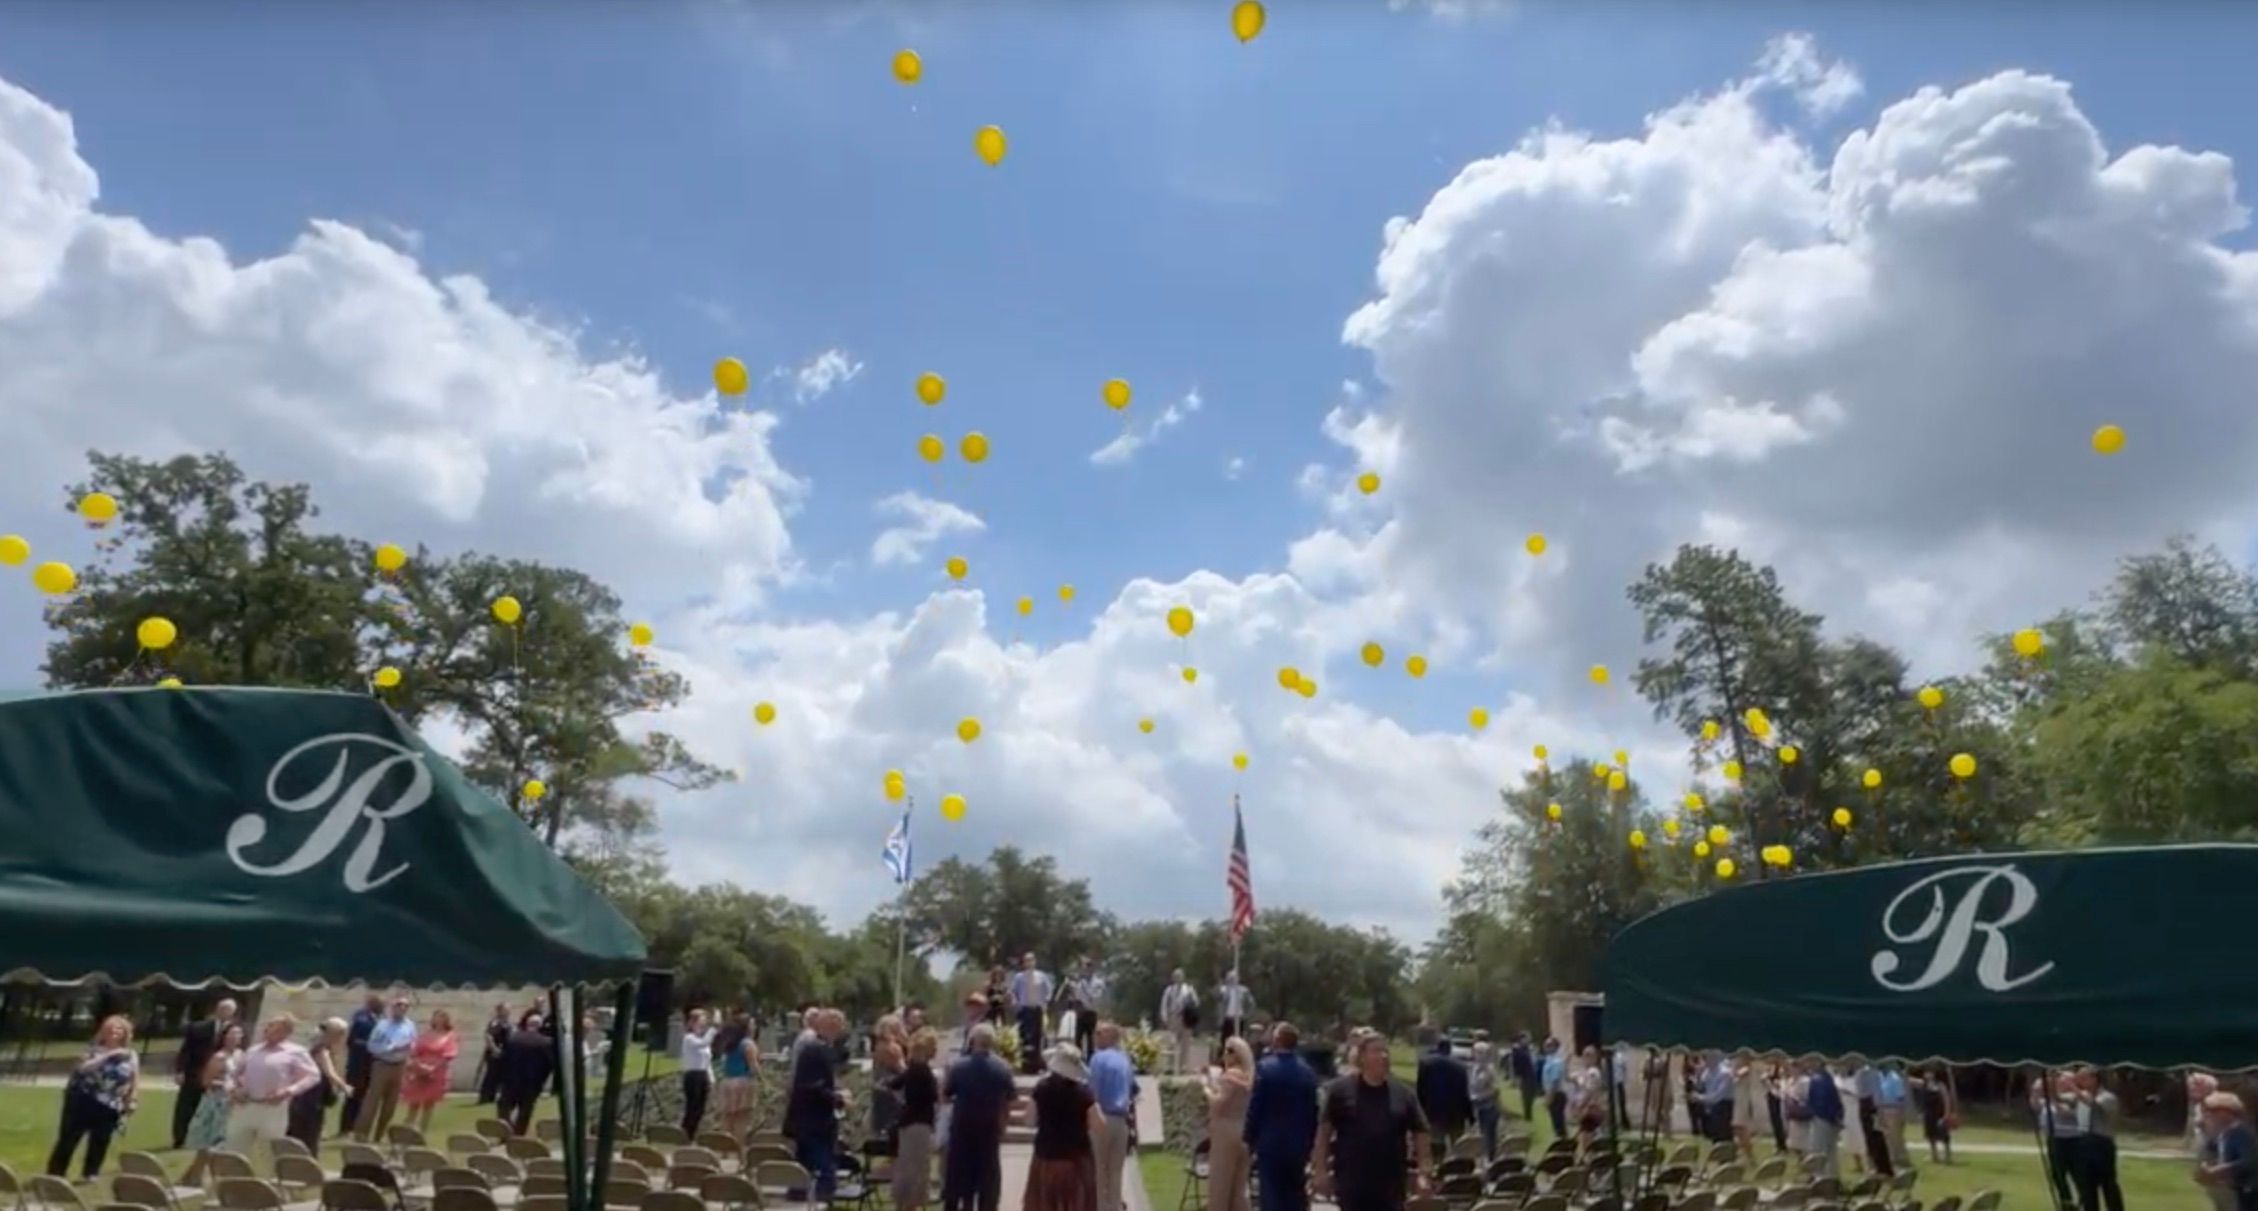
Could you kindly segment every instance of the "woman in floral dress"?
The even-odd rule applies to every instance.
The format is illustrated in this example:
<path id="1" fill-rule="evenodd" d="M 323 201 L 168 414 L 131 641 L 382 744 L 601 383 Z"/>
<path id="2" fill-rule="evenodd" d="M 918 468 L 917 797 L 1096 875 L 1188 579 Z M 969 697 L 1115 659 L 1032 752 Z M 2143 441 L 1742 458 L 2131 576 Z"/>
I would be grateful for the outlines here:
<path id="1" fill-rule="evenodd" d="M 86 1145 L 81 1176 L 90 1181 L 98 1175 L 109 1145 L 137 1100 L 138 1061 L 132 1045 L 132 1028 L 127 1018 L 115 1015 L 104 1020 L 80 1065 L 73 1071 L 65 1088 L 58 1139 L 49 1159 L 48 1174 L 63 1177 L 82 1138 Z"/>
<path id="2" fill-rule="evenodd" d="M 187 1185 L 199 1185 L 208 1151 L 221 1145 L 226 1135 L 232 1099 L 244 1052 L 244 1030 L 240 1024 L 228 1026 L 200 1077 L 206 1091 L 188 1127 L 184 1144 L 197 1154 L 182 1182 Z"/>

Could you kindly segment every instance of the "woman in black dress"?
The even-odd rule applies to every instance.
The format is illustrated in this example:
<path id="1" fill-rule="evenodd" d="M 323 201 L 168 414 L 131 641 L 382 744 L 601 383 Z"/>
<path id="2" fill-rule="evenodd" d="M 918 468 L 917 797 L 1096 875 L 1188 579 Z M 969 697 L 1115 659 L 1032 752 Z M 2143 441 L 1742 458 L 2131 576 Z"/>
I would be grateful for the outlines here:
<path id="1" fill-rule="evenodd" d="M 1097 1211 L 1093 1136 L 1102 1126 L 1101 1113 L 1087 1082 L 1087 1071 L 1078 1048 L 1064 1044 L 1051 1053 L 1050 1072 L 1037 1083 L 1032 1093 L 1036 1122 L 1036 1136 L 1022 1205 L 1023 1211 Z"/>

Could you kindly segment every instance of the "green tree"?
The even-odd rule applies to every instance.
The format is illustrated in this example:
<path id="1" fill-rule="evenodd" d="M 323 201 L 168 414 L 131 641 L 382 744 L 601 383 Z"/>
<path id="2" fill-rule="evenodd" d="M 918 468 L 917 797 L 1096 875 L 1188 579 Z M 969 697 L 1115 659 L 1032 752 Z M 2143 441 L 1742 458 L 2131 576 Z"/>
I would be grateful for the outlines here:
<path id="1" fill-rule="evenodd" d="M 1058 970 L 1084 956 L 1099 957 L 1114 923 L 1095 907 L 1086 880 L 1064 878 L 1052 857 L 1030 857 L 1016 847 L 1003 846 L 978 865 L 950 857 L 921 874 L 904 899 L 911 944 L 921 956 L 948 950 L 963 964 L 981 967 L 997 964 L 1014 965 L 1019 956 L 1032 951 L 1049 969 Z"/>
<path id="2" fill-rule="evenodd" d="M 2251 839 L 2258 834 L 2258 684 L 2219 668 L 2192 667 L 2159 645 L 2139 665 L 2113 670 L 2081 693 L 2059 700 L 2031 723 L 2032 756 L 2050 810 L 2032 827 L 2035 838 L 2054 845 L 2119 844 Z"/>
<path id="3" fill-rule="evenodd" d="M 2214 546 L 2198 546 L 2185 535 L 2171 539 L 2162 552 L 2126 559 L 2104 597 L 2103 610 L 2115 640 L 2134 650 L 2157 648 L 2190 669 L 2215 669 L 2246 680 L 2258 679 L 2258 579 L 2247 569 L 2238 567 Z"/>

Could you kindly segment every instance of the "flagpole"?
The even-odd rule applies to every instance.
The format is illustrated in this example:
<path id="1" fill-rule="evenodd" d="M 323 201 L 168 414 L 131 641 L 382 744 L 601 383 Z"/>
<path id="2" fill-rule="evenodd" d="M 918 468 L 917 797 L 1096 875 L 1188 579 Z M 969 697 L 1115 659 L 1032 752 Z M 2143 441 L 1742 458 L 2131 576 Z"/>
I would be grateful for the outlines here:
<path id="1" fill-rule="evenodd" d="M 897 949 L 893 985 L 893 1005 L 897 1012 L 903 1007 L 903 972 L 906 953 L 906 899 L 911 880 L 904 878 L 897 893 Z M 905 796 L 905 819 L 914 809 L 914 796 Z"/>

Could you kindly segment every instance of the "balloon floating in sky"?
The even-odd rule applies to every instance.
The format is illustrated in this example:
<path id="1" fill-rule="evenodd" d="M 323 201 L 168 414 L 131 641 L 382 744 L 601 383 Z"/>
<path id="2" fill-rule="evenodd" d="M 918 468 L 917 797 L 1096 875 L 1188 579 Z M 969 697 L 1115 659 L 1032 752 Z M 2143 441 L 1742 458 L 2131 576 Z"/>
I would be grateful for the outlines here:
<path id="1" fill-rule="evenodd" d="M 1266 23 L 1266 11 L 1260 0 L 1240 0 L 1232 10 L 1232 28 L 1235 35 L 1242 43 L 1250 42 L 1261 33 Z"/>
<path id="2" fill-rule="evenodd" d="M 1115 378 L 1105 381 L 1102 390 L 1102 397 L 1107 407 L 1115 411 L 1125 410 L 1132 401 L 1131 385 L 1125 379 Z"/>
<path id="3" fill-rule="evenodd" d="M 87 522 L 99 527 L 115 519 L 119 509 L 117 499 L 106 493 L 97 491 L 86 494 L 78 503 L 78 511 Z"/>
<path id="4" fill-rule="evenodd" d="M 1627 769 L 1629 762 L 1628 750 L 1618 749 L 1613 752 L 1614 761 L 1617 765 Z"/>
<path id="5" fill-rule="evenodd" d="M 1538 744 L 1533 747 L 1532 751 L 1534 758 L 1541 763 L 1548 761 L 1549 751 L 1547 746 L 1543 744 Z"/>
<path id="6" fill-rule="evenodd" d="M 977 464 L 985 461 L 989 453 L 989 440 L 981 433 L 976 431 L 966 435 L 961 441 L 960 446 L 961 455 L 967 463 Z"/>
<path id="7" fill-rule="evenodd" d="M 882 778 L 882 791 L 888 802 L 900 802 L 906 795 L 906 780 L 900 770 L 888 770 Z"/>
<path id="8" fill-rule="evenodd" d="M 1692 848 L 1694 856 L 1701 859 L 1707 858 L 1711 851 L 1710 845 L 1705 841 L 1697 840 Z"/>
<path id="9" fill-rule="evenodd" d="M 1186 638 L 1194 631 L 1195 619 L 1193 613 L 1188 607 L 1178 606 L 1170 609 L 1165 617 L 1169 630 L 1179 638 Z"/>
<path id="10" fill-rule="evenodd" d="M 1476 707 L 1469 710 L 1468 719 L 1470 727 L 1477 732 L 1484 730 L 1490 722 L 1489 712 L 1485 708 Z"/>
<path id="11" fill-rule="evenodd" d="M 2026 628 L 2015 633 L 2012 639 L 2014 650 L 2020 655 L 2026 658 L 2036 658 L 2044 652 L 2044 636 L 2039 630 Z"/>
<path id="12" fill-rule="evenodd" d="M 1610 771 L 1607 777 L 1608 787 L 1611 791 L 1620 792 L 1627 788 L 1627 776 L 1620 770 Z"/>
<path id="13" fill-rule="evenodd" d="M 1737 782 L 1741 779 L 1743 771 L 1741 764 L 1738 760 L 1727 760 L 1722 767 L 1722 776 L 1729 781 Z"/>
<path id="14" fill-rule="evenodd" d="M 1697 814 L 1704 810 L 1705 802 L 1701 794 L 1688 792 L 1683 799 L 1684 805 L 1689 812 Z"/>
<path id="15" fill-rule="evenodd" d="M 1721 731 L 1720 723 L 1713 719 L 1705 719 L 1702 723 L 1700 729 L 1701 739 L 1706 742 L 1713 742 L 1718 739 Z"/>
<path id="16" fill-rule="evenodd" d="M 522 618 L 522 604 L 513 596 L 504 595 L 494 600 L 490 608 L 492 616 L 503 625 L 514 625 Z"/>
<path id="17" fill-rule="evenodd" d="M 940 813 L 944 820 L 951 822 L 961 821 L 966 813 L 966 801 L 962 795 L 954 793 L 944 794 L 940 802 Z"/>
<path id="18" fill-rule="evenodd" d="M 1300 678 L 1295 691 L 1305 698 L 1314 698 L 1318 692 L 1318 683 L 1306 677 Z"/>
<path id="19" fill-rule="evenodd" d="M 177 677 L 168 676 L 159 680 L 156 684 L 158 688 L 171 689 L 182 689 L 183 682 Z"/>
<path id="20" fill-rule="evenodd" d="M 631 625 L 628 629 L 628 637 L 631 645 L 638 648 L 651 646 L 655 638 L 655 631 L 649 623 L 638 622 Z"/>
<path id="21" fill-rule="evenodd" d="M 397 668 L 392 666 L 383 666 L 376 670 L 373 677 L 373 682 L 376 687 L 383 689 L 393 688 L 399 685 L 402 679 L 401 671 Z"/>
<path id="22" fill-rule="evenodd" d="M 1247 769 L 1249 761 L 1247 754 L 1243 752 L 1239 752 L 1234 754 L 1231 762 L 1236 770 L 1243 771 Z"/>
<path id="23" fill-rule="evenodd" d="M 1075 588 L 1070 584 L 1062 584 L 1058 590 L 1059 600 L 1063 603 L 1071 603 L 1075 596 Z"/>
<path id="24" fill-rule="evenodd" d="M 1561 820 L 1563 813 L 1561 805 L 1556 802 L 1547 803 L 1546 814 L 1549 821 L 1557 822 Z"/>
<path id="25" fill-rule="evenodd" d="M 967 576 L 969 568 L 967 560 L 959 556 L 952 556 L 946 560 L 944 567 L 947 575 L 953 580 L 962 581 Z"/>
<path id="26" fill-rule="evenodd" d="M 1647 843 L 1647 837 L 1643 831 L 1634 829 L 1629 834 L 1628 841 L 1631 848 L 1635 850 L 1644 848 Z"/>
<path id="27" fill-rule="evenodd" d="M 976 132 L 973 143 L 975 152 L 983 162 L 991 166 L 999 164 L 1005 157 L 1007 150 L 1007 138 L 999 126 L 989 125 L 981 128 Z"/>
<path id="28" fill-rule="evenodd" d="M 1744 721 L 1750 734 L 1760 739 L 1768 736 L 1771 730 L 1771 724 L 1765 712 L 1759 708 L 1751 707 L 1744 713 Z"/>
<path id="29" fill-rule="evenodd" d="M 725 357 L 716 362 L 713 372 L 713 378 L 716 389 L 720 395 L 733 397 L 744 394 L 748 390 L 750 382 L 748 369 L 742 361 L 733 357 Z"/>
<path id="30" fill-rule="evenodd" d="M 545 797 L 548 788 L 544 782 L 538 779 L 530 779 L 523 784 L 522 791 L 522 797 L 529 801 L 537 801 Z"/>
<path id="31" fill-rule="evenodd" d="M 1385 660 L 1385 654 L 1381 645 L 1376 642 L 1368 642 L 1361 647 L 1360 656 L 1364 663 L 1371 667 L 1377 667 Z"/>
<path id="32" fill-rule="evenodd" d="M 1883 775 L 1877 768 L 1867 768 L 1862 775 L 1862 785 L 1869 790 L 1879 789 L 1883 784 Z"/>
<path id="33" fill-rule="evenodd" d="M 1845 807 L 1837 807 L 1832 814 L 1832 822 L 1836 828 L 1848 829 L 1853 821 L 1853 813 Z"/>
<path id="34" fill-rule="evenodd" d="M 1800 754 L 1799 750 L 1793 745 L 1782 745 L 1778 751 L 1779 760 L 1784 765 L 1793 765 L 1799 760 Z"/>
<path id="35" fill-rule="evenodd" d="M 1023 596 L 1016 601 L 1016 612 L 1022 617 L 1031 616 L 1034 606 L 1033 597 Z"/>
<path id="36" fill-rule="evenodd" d="M 917 447 L 920 457 L 929 463 L 939 463 L 945 455 L 946 447 L 942 439 L 936 434 L 925 434 L 919 438 Z"/>
<path id="37" fill-rule="evenodd" d="M 1367 471 L 1358 476 L 1356 483 L 1360 492 L 1365 495 L 1372 495 L 1379 490 L 1381 483 L 1379 473 Z"/>
<path id="38" fill-rule="evenodd" d="M 1548 543 L 1543 533 L 1531 533 L 1527 538 L 1524 545 L 1527 552 L 1532 556 L 1541 556 L 1547 549 Z"/>
<path id="39" fill-rule="evenodd" d="M 1977 760 L 1970 754 L 1962 752 L 1954 755 L 1949 762 L 1950 772 L 1957 778 L 1965 780 L 1973 777 L 1977 771 Z"/>
<path id="40" fill-rule="evenodd" d="M 1144 718 L 1139 720 L 1138 727 L 1141 733 L 1149 734 L 1154 730 L 1155 724 L 1153 720 L 1149 718 Z"/>
<path id="41" fill-rule="evenodd" d="M 1680 822 L 1674 817 L 1664 819 L 1662 828 L 1666 836 L 1674 842 L 1679 836 L 1681 831 Z"/>
<path id="42" fill-rule="evenodd" d="M 2116 424 L 2103 424 L 2096 429 L 2091 438 L 2092 449 L 2098 454 L 2106 456 L 2118 453 L 2123 449 L 2126 438 L 2124 430 Z"/>
<path id="43" fill-rule="evenodd" d="M 1196 683 L 1198 676 L 1198 671 L 1195 667 L 1189 666 L 1185 666 L 1181 672 L 1182 679 L 1188 684 Z"/>
<path id="44" fill-rule="evenodd" d="M 1924 686 L 1916 693 L 1917 700 L 1922 707 L 1928 710 L 1934 710 L 1940 708 L 1946 699 L 1942 691 L 1933 686 Z"/>
<path id="45" fill-rule="evenodd" d="M 1589 671 L 1589 678 L 1596 685 L 1607 685 L 1610 679 L 1610 673 L 1608 667 L 1603 664 L 1594 664 Z"/>
<path id="46" fill-rule="evenodd" d="M 917 83 L 922 77 L 922 60 L 918 53 L 910 49 L 902 49 L 893 57 L 891 66 L 892 74 L 897 81 L 905 85 Z"/>
<path id="47" fill-rule="evenodd" d="M 968 745 L 976 741 L 980 736 L 982 731 L 980 723 L 976 718 L 966 717 L 957 724 L 956 733 L 960 741 Z"/>
<path id="48" fill-rule="evenodd" d="M 925 406 L 939 405 L 945 397 L 947 387 L 944 378 L 935 372 L 924 372 L 915 381 L 915 390 L 918 397 Z"/>
<path id="49" fill-rule="evenodd" d="M 1407 658 L 1405 666 L 1409 675 L 1415 679 L 1423 678 L 1428 669 L 1428 662 L 1423 655 L 1415 654 Z"/>
<path id="50" fill-rule="evenodd" d="M 1278 671 L 1276 679 L 1280 687 L 1290 691 L 1297 688 L 1301 680 L 1301 674 L 1298 669 L 1292 666 L 1282 666 Z"/>
<path id="51" fill-rule="evenodd" d="M 31 554 L 31 547 L 28 541 L 19 535 L 13 534 L 0 535 L 0 565 L 19 566 L 28 560 Z"/>
<path id="52" fill-rule="evenodd" d="M 43 593 L 57 595 L 69 593 L 76 587 L 78 579 L 74 570 L 67 564 L 51 561 L 39 564 L 33 571 L 32 579 L 36 588 Z"/>
<path id="53" fill-rule="evenodd" d="M 137 641 L 142 648 L 154 651 L 160 651 L 170 647 L 177 640 L 177 628 L 170 620 L 160 616 L 152 616 L 139 623 L 136 630 Z"/>
<path id="54" fill-rule="evenodd" d="M 373 556 L 374 566 L 381 572 L 390 573 L 400 571 L 407 563 L 407 553 L 400 547 L 389 542 L 376 547 Z"/>
<path id="55" fill-rule="evenodd" d="M 756 704 L 753 710 L 753 716 L 757 724 L 765 727 L 773 724 L 777 717 L 777 709 L 772 703 L 764 701 Z"/>
<path id="56" fill-rule="evenodd" d="M 1736 873 L 1736 866 L 1732 858 L 1720 858 L 1715 865 L 1715 873 L 1721 879 L 1732 879 Z"/>

